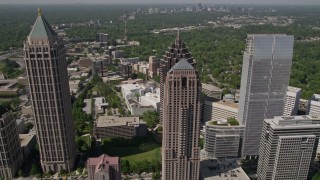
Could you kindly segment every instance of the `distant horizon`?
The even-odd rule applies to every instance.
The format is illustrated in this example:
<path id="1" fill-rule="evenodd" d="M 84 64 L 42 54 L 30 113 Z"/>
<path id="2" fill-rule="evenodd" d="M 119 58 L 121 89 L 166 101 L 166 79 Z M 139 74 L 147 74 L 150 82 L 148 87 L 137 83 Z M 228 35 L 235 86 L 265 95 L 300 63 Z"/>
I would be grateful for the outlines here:
<path id="1" fill-rule="evenodd" d="M 24 1 L 18 0 L 1 0 L 0 5 L 60 5 L 64 5 L 68 4 L 72 5 L 76 4 L 91 5 L 89 4 L 96 5 L 100 5 L 104 4 L 113 5 L 152 5 L 169 5 L 176 4 L 174 5 L 192 4 L 196 4 L 200 3 L 205 4 L 214 4 L 219 5 L 224 4 L 224 5 L 228 4 L 233 5 L 290 5 L 288 6 L 297 5 L 306 5 L 304 6 L 313 5 L 320 5 L 320 0 L 310 0 L 302 2 L 301 0 L 271 0 L 267 1 L 257 0 L 212 0 L 198 0 L 200 1 L 192 0 L 163 0 L 160 2 L 156 0 L 150 0 L 146 2 L 139 0 L 93 0 L 89 1 L 85 0 L 55 0 L 54 2 L 50 0 L 22 0 Z"/>

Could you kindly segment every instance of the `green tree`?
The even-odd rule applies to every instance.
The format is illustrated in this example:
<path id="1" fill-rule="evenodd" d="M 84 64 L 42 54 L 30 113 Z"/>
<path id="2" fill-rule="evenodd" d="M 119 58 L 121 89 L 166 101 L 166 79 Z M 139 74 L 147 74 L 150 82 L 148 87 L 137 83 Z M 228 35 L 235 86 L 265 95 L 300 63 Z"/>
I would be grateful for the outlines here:
<path id="1" fill-rule="evenodd" d="M 148 128 L 152 128 L 156 127 L 156 126 L 159 122 L 159 113 L 155 111 L 148 111 L 144 113 L 143 113 L 142 117 L 143 119 L 146 123 L 148 127 Z"/>
<path id="2" fill-rule="evenodd" d="M 20 169 L 18 172 L 18 176 L 21 177 L 25 177 L 25 176 L 24 172 Z"/>
<path id="3" fill-rule="evenodd" d="M 33 163 L 30 171 L 30 175 L 34 175 L 41 174 L 41 172 L 38 164 L 34 163 Z"/>
<path id="4" fill-rule="evenodd" d="M 152 180 L 159 180 L 160 178 L 160 172 L 158 171 L 152 174 Z"/>

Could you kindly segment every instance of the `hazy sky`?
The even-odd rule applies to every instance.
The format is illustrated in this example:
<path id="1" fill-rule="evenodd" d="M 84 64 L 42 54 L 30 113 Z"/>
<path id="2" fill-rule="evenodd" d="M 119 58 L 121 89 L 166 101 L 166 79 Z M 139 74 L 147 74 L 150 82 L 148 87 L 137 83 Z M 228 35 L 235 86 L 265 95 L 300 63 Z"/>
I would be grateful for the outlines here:
<path id="1" fill-rule="evenodd" d="M 0 0 L 0 4 L 66 4 L 81 3 L 86 4 L 117 3 L 128 3 L 132 4 L 141 3 L 174 3 L 184 3 L 182 4 L 189 3 L 212 3 L 219 4 L 217 3 L 230 4 L 286 4 L 290 5 L 295 4 L 306 4 L 304 5 L 319 4 L 320 6 L 320 0 Z"/>

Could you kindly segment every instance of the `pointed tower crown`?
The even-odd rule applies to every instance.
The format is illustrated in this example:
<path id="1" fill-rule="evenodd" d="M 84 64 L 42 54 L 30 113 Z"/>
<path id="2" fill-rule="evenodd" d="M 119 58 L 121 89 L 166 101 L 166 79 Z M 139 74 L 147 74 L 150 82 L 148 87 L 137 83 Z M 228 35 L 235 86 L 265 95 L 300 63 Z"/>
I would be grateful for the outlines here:
<path id="1" fill-rule="evenodd" d="M 50 25 L 43 16 L 42 13 L 42 11 L 39 6 L 38 9 L 38 16 L 34 25 L 29 35 L 29 38 L 40 38 L 53 37 L 57 36 L 56 32 L 54 31 Z"/>

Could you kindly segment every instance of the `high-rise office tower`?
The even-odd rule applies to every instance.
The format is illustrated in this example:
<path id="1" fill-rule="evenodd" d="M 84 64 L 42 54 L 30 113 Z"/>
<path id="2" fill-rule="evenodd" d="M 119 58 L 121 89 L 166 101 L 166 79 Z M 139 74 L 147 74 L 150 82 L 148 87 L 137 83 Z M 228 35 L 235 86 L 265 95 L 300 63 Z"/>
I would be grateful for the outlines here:
<path id="1" fill-rule="evenodd" d="M 0 147 L 1 151 L 0 156 L 0 177 L 7 179 L 9 179 L 14 178 L 14 177 L 18 171 L 22 162 L 22 156 L 19 137 L 15 118 L 12 113 L 2 106 L 0 106 Z"/>
<path id="2" fill-rule="evenodd" d="M 41 10 L 38 10 L 38 17 L 27 39 L 24 44 L 24 51 L 32 103 L 34 114 L 34 118 L 41 159 L 41 165 L 44 172 L 54 171 L 55 172 L 65 170 L 69 171 L 73 168 L 76 155 L 75 134 L 72 119 L 71 99 L 69 89 L 67 66 L 65 54 L 65 48 L 62 41 L 42 15 Z"/>
<path id="3" fill-rule="evenodd" d="M 270 119 L 264 119 L 260 146 L 257 173 L 259 180 L 306 180 L 312 164 L 315 159 L 320 133 L 320 117 L 302 116 L 286 116 L 280 117 L 281 116 Z"/>
<path id="4" fill-rule="evenodd" d="M 109 37 L 109 35 L 107 34 L 102 33 L 98 33 L 97 35 L 96 33 L 96 42 L 104 43 L 108 43 Z"/>
<path id="5" fill-rule="evenodd" d="M 307 107 L 307 114 L 313 115 L 320 114 L 320 94 L 315 94 L 309 99 Z"/>
<path id="6" fill-rule="evenodd" d="M 163 56 L 163 57 L 160 62 L 160 123 L 162 123 L 163 115 L 163 110 L 162 112 L 163 107 L 164 89 L 164 84 L 166 80 L 166 76 L 168 71 L 178 62 L 182 59 L 184 59 L 190 63 L 191 65 L 195 66 L 195 61 L 188 50 L 185 44 L 181 41 L 179 30 L 175 41 L 175 42 L 171 44 L 171 45 L 168 49 Z"/>
<path id="7" fill-rule="evenodd" d="M 286 95 L 286 100 L 284 106 L 284 110 L 283 115 L 288 116 L 297 115 L 297 113 L 299 109 L 299 105 L 301 93 L 301 88 L 299 88 L 288 86 L 287 92 Z"/>
<path id="8" fill-rule="evenodd" d="M 150 56 L 149 59 L 149 76 L 152 78 L 158 74 L 158 70 L 160 66 L 160 60 L 155 56 Z"/>
<path id="9" fill-rule="evenodd" d="M 242 149 L 242 156 L 254 156 L 258 155 L 263 120 L 267 118 L 272 118 L 275 116 L 281 116 L 283 113 L 283 108 L 285 100 L 287 88 L 289 81 L 291 69 L 293 52 L 293 45 L 294 37 L 285 35 L 248 35 L 245 52 L 244 52 L 241 82 L 238 119 L 242 125 L 245 125 L 246 127 Z"/>
<path id="10" fill-rule="evenodd" d="M 169 70 L 167 74 L 164 89 L 163 130 L 162 166 L 162 180 L 199 180 L 199 162 L 200 156 L 199 137 L 200 129 L 199 131 L 200 121 L 200 102 L 201 86 L 197 72 L 192 65 L 187 62 L 187 60 L 182 59 Z"/>

